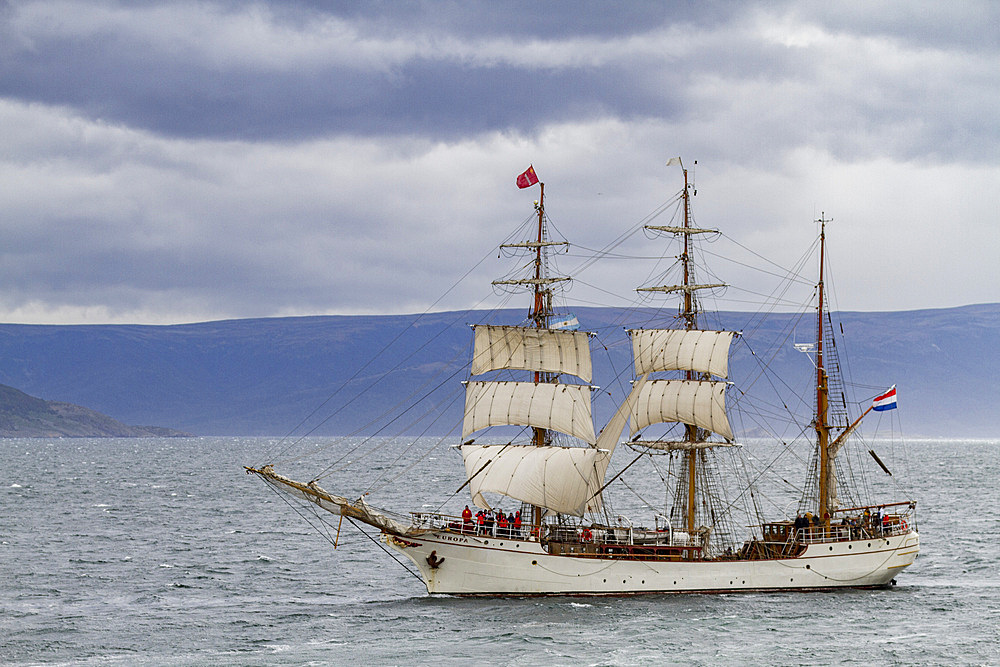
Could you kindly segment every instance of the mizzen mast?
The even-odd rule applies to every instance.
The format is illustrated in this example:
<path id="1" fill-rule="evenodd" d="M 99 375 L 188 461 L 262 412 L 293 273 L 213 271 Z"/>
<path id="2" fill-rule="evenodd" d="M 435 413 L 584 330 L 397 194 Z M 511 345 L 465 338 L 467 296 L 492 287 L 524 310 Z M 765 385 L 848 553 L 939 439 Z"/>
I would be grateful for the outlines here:
<path id="1" fill-rule="evenodd" d="M 828 422 L 829 396 L 829 378 L 824 365 L 824 322 L 825 288 L 824 284 L 825 234 L 825 224 L 830 221 L 821 212 L 821 218 L 817 222 L 821 225 L 817 317 L 816 378 L 816 412 L 815 427 L 817 434 L 817 445 L 819 464 L 818 484 L 819 488 L 819 500 L 818 515 L 829 528 L 836 492 L 835 477 L 832 471 L 834 461 L 830 449 L 830 426 Z"/>

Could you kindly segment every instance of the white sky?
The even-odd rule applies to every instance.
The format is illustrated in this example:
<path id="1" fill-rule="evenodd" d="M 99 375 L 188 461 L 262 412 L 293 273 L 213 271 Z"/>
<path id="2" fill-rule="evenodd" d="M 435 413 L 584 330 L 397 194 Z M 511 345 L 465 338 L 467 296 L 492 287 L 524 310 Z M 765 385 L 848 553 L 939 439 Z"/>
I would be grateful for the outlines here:
<path id="1" fill-rule="evenodd" d="M 513 179 L 531 163 L 546 184 L 547 212 L 564 236 L 584 248 L 601 248 L 681 189 L 681 174 L 665 160 L 680 154 L 697 178 L 696 220 L 786 265 L 795 262 L 812 242 L 821 210 L 827 214 L 838 307 L 849 310 L 904 310 L 1000 301 L 1000 5 L 988 2 L 537 3 L 83 2 L 26 1 L 0 4 L 0 321 L 34 323 L 163 323 L 283 315 L 423 312 L 483 257 L 485 261 L 434 309 L 474 307 L 512 261 L 496 258 L 496 245 L 530 213 L 538 189 L 518 191 Z M 650 270 L 615 263 L 589 271 L 582 281 L 626 295 Z M 569 295 L 586 303 L 619 304 L 581 285 Z M 744 278 L 737 267 L 718 266 L 728 283 Z M 640 237 L 629 251 L 649 254 Z"/>

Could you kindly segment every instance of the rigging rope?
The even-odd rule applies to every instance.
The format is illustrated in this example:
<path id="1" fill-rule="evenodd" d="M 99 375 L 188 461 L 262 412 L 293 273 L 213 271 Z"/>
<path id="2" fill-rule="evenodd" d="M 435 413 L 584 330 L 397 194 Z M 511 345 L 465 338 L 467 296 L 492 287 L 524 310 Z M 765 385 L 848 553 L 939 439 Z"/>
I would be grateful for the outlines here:
<path id="1" fill-rule="evenodd" d="M 340 384 L 340 386 L 294 427 L 275 445 L 276 449 L 297 430 L 310 420 L 320 409 L 327 404 L 351 382 L 380 357 L 408 331 L 416 326 L 419 321 L 433 310 L 435 306 L 439 303 L 481 265 L 488 258 L 492 257 L 492 249 L 489 254 L 485 255 L 477 262 L 423 312 L 401 331 L 377 353 L 368 359 L 366 363 L 356 370 L 352 376 Z M 279 452 L 269 458 L 273 459 L 284 455 L 290 448 L 299 443 L 323 424 L 349 405 L 354 399 L 344 404 L 316 426 L 300 436 Z M 482 301 L 475 305 L 481 305 Z"/>
<path id="2" fill-rule="evenodd" d="M 387 548 L 361 528 L 349 517 L 344 517 L 360 532 L 391 557 L 393 561 L 394 561 L 402 567 L 424 585 L 423 579 L 402 562 L 396 559 L 396 558 Z"/>
<path id="3" fill-rule="evenodd" d="M 303 511 L 303 506 L 308 505 L 318 523 L 332 531 L 333 527 L 318 513 L 318 508 L 311 503 L 304 503 L 299 504 L 291 502 L 288 495 L 274 488 L 269 484 L 265 485 L 273 492 L 322 537 L 336 548 L 336 542 L 329 532 L 311 521 Z M 344 517 L 367 538 L 371 540 L 384 551 L 398 564 L 423 584 L 423 579 L 398 559 L 378 541 L 373 538 L 363 530 L 349 517 Z"/>

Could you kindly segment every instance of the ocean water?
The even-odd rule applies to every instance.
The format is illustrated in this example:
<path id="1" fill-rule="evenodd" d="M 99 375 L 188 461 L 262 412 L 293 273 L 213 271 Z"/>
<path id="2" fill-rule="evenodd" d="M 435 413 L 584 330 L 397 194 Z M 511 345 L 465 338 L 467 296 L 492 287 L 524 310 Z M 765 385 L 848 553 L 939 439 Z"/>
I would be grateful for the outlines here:
<path id="1" fill-rule="evenodd" d="M 6 470 L 0 491 L 0 663 L 98 665 L 361 665 L 376 664 L 627 665 L 1000 664 L 1000 440 L 924 441 L 909 444 L 911 494 L 917 500 L 922 554 L 890 590 L 805 593 L 472 599 L 428 596 L 422 584 L 358 530 L 346 524 L 334 551 L 329 527 L 311 525 L 260 481 L 243 473 L 242 464 L 259 464 L 275 443 L 268 439 L 194 438 L 186 439 L 33 439 L 0 441 L 0 454 Z M 373 504 L 399 510 L 436 509 L 463 481 L 460 457 L 441 446 L 420 460 L 405 478 L 385 485 L 370 497 Z M 325 489 L 351 491 L 358 475 L 342 470 L 321 481 Z M 400 444 L 387 447 L 381 467 L 405 452 Z M 461 508 L 466 496 L 456 494 L 444 509 Z"/>

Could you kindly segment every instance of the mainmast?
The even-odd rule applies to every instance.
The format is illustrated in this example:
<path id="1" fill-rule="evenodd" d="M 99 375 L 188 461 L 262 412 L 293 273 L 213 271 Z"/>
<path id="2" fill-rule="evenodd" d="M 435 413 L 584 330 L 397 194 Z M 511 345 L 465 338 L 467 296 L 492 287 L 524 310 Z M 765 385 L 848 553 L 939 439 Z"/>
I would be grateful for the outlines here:
<path id="1" fill-rule="evenodd" d="M 683 269 L 684 303 L 681 314 L 684 319 L 686 330 L 693 330 L 697 328 L 697 316 L 693 291 L 690 287 L 690 235 L 691 226 L 690 193 L 687 170 L 683 168 L 684 178 L 683 203 L 683 226 L 685 230 L 683 237 L 683 252 L 681 258 Z M 685 452 L 688 485 L 687 494 L 687 509 L 685 527 L 689 534 L 693 534 L 695 526 L 697 457 L 700 451 L 693 448 Z M 697 426 L 685 424 L 685 442 L 693 443 L 698 440 Z M 690 371 L 685 371 L 685 379 L 690 380 L 694 379 L 694 373 Z"/>
<path id="2" fill-rule="evenodd" d="M 680 285 L 640 288 L 636 291 L 653 291 L 667 293 L 680 291 L 684 294 L 679 316 L 684 322 L 685 329 L 689 331 L 698 329 L 697 315 L 698 306 L 695 294 L 696 290 L 724 287 L 724 284 L 694 284 L 691 268 L 691 238 L 694 234 L 715 232 L 710 229 L 700 229 L 693 227 L 691 220 L 691 204 L 690 199 L 693 187 L 688 178 L 688 170 L 684 168 L 680 158 L 673 158 L 668 162 L 668 166 L 675 163 L 681 166 L 684 178 L 684 187 L 682 193 L 683 215 L 683 223 L 681 227 L 647 225 L 647 229 L 677 234 L 683 236 L 683 251 L 680 257 L 682 269 L 682 280 Z M 682 467 L 686 472 L 687 485 L 685 523 L 685 530 L 692 535 L 697 527 L 695 515 L 696 505 L 698 463 L 699 456 L 704 456 L 702 447 L 695 445 L 702 440 L 698 427 L 692 424 L 685 424 L 684 442 L 688 445 L 683 451 Z M 688 370 L 684 376 L 687 381 L 707 378 L 709 375 Z"/>

